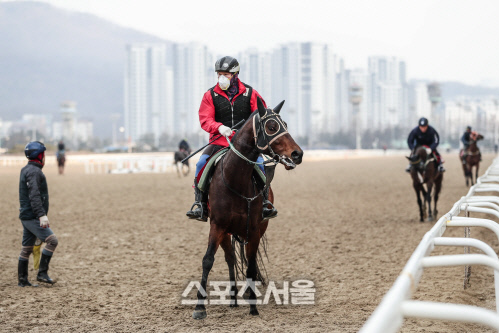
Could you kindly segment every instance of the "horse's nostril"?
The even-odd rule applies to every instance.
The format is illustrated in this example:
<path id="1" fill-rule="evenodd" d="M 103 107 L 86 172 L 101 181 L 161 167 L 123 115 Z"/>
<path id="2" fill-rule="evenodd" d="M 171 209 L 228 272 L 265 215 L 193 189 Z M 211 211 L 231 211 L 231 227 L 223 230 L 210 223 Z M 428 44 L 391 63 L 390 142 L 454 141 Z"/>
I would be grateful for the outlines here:
<path id="1" fill-rule="evenodd" d="M 292 152 L 291 156 L 294 162 L 297 163 L 301 163 L 302 158 L 303 154 L 303 151 L 298 151 L 296 150 Z"/>

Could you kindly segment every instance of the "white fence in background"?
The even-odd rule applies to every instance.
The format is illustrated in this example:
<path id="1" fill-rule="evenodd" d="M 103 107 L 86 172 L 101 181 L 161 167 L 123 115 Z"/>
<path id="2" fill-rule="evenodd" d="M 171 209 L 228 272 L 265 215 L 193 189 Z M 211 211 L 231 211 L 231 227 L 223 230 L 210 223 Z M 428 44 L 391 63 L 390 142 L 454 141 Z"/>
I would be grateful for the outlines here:
<path id="1" fill-rule="evenodd" d="M 476 196 L 481 192 L 499 192 L 499 159 L 496 158 L 483 176 L 479 177 L 476 184 L 470 188 L 468 194 L 455 203 L 451 210 L 437 221 L 431 230 L 427 232 L 392 287 L 360 331 L 360 333 L 382 333 L 397 332 L 402 325 L 404 318 L 410 317 L 456 321 L 483 324 L 499 330 L 499 260 L 495 251 L 487 244 L 479 240 L 471 238 L 442 237 L 448 227 L 482 227 L 490 229 L 499 239 L 499 224 L 492 220 L 467 217 L 472 212 L 487 213 L 499 219 L 499 196 Z M 493 269 L 494 277 L 496 304 L 496 311 L 468 305 L 420 301 L 411 300 L 412 294 L 416 289 L 425 267 L 456 266 L 458 265 L 486 265 Z M 465 254 L 430 256 L 435 246 L 457 246 L 474 247 L 480 249 L 485 254 Z M 457 216 L 463 212 L 465 216 Z"/>
<path id="2" fill-rule="evenodd" d="M 109 173 L 113 174 L 136 173 L 156 173 L 175 172 L 176 168 L 173 163 L 174 157 L 174 153 L 170 152 L 147 154 L 139 153 L 125 154 L 127 153 L 117 154 L 90 154 L 86 155 L 72 154 L 67 154 L 66 165 L 83 165 L 86 174 L 100 174 Z M 16 166 L 21 167 L 27 164 L 27 158 L 23 156 L 15 156 L 5 155 L 0 157 L 0 167 L 5 167 Z M 56 165 L 56 160 L 55 156 L 46 155 L 46 165 Z M 191 168 L 193 163 L 191 160 Z"/>

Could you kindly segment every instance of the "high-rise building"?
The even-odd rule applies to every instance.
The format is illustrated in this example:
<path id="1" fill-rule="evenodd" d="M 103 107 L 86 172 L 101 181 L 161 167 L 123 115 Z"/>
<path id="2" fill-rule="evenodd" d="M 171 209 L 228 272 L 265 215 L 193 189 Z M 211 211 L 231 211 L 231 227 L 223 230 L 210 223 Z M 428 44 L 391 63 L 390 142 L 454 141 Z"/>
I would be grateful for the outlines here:
<path id="1" fill-rule="evenodd" d="M 162 133 L 173 127 L 173 69 L 168 64 L 169 45 L 165 44 L 136 44 L 127 46 L 127 60 L 125 74 L 125 134 L 135 142 L 141 139 L 144 135 L 151 134 L 154 136 L 156 145 Z"/>

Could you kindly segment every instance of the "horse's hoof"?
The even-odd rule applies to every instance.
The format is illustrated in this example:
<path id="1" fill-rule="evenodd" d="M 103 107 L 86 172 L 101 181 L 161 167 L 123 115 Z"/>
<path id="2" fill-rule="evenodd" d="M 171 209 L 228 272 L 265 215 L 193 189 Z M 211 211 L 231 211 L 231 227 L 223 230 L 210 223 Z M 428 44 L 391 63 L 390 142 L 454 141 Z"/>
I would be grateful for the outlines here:
<path id="1" fill-rule="evenodd" d="M 257 309 L 256 308 L 254 309 L 250 309 L 250 315 L 256 316 L 260 314 L 259 313 Z"/>
<path id="2" fill-rule="evenodd" d="M 229 307 L 233 308 L 238 307 L 240 306 L 236 303 L 237 304 L 230 304 Z"/>
<path id="3" fill-rule="evenodd" d="M 433 217 L 428 217 L 428 222 L 432 222 L 433 221 Z"/>
<path id="4" fill-rule="evenodd" d="M 194 310 L 192 317 L 197 320 L 203 319 L 207 317 L 207 315 L 206 310 Z"/>

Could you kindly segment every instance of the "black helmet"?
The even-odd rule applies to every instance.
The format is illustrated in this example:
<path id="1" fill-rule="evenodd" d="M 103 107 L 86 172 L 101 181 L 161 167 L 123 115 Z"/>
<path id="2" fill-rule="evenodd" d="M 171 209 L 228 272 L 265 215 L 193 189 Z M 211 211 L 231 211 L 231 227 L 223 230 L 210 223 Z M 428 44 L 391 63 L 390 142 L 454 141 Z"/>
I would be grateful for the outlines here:
<path id="1" fill-rule="evenodd" d="M 419 119 L 418 124 L 420 126 L 428 126 L 428 119 L 424 117 L 423 117 Z"/>
<path id="2" fill-rule="evenodd" d="M 224 56 L 226 57 L 223 57 L 218 60 L 217 61 L 215 65 L 215 72 L 223 71 L 226 72 L 235 73 L 239 72 L 240 69 L 238 61 L 234 58 L 229 56 Z"/>
<path id="3" fill-rule="evenodd" d="M 472 127 L 471 126 L 467 126 L 466 129 L 467 130 L 471 131 L 472 129 Z"/>
<path id="4" fill-rule="evenodd" d="M 28 143 L 25 147 L 25 156 L 26 156 L 28 160 L 32 160 L 37 159 L 39 154 L 45 152 L 46 148 L 43 143 L 42 143 L 38 141 L 33 141 Z"/>

